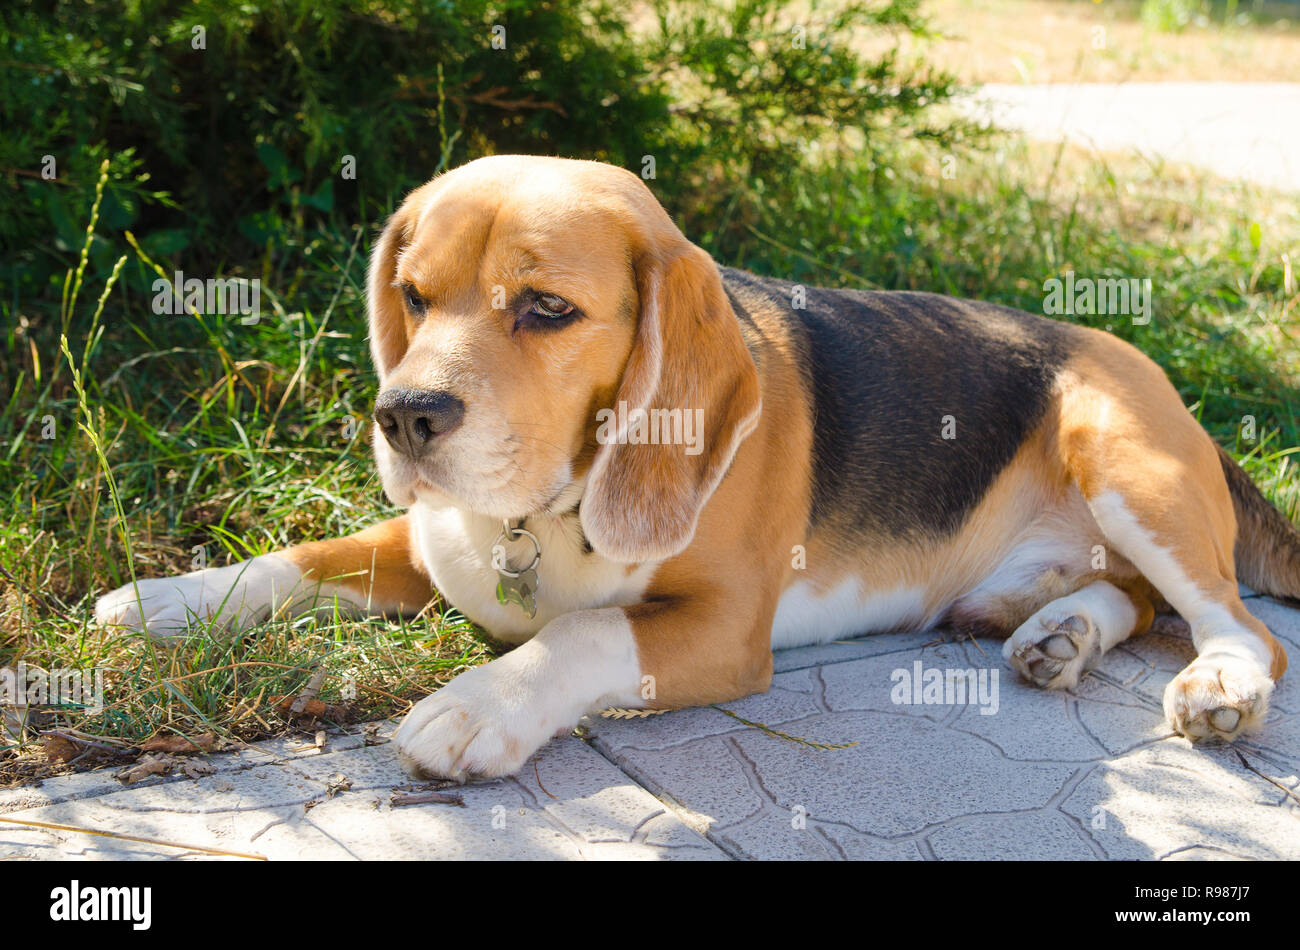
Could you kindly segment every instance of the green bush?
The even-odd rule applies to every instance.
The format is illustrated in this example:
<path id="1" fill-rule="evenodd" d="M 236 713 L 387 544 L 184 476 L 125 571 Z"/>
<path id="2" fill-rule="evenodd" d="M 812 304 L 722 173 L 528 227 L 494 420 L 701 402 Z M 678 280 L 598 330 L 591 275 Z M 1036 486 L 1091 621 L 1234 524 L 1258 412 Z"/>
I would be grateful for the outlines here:
<path id="1" fill-rule="evenodd" d="M 789 167 L 798 150 L 823 132 L 847 125 L 905 135 L 912 115 L 950 92 L 944 77 L 902 76 L 891 58 L 868 62 L 846 45 L 855 29 L 922 30 L 913 0 L 868 7 L 849 4 L 830 17 L 802 20 L 807 35 L 796 46 L 790 22 L 774 0 L 743 0 L 725 11 L 695 0 L 658 5 L 658 28 L 638 37 L 604 0 L 393 0 L 282 0 L 278 2 L 17 0 L 0 12 L 0 170 L 0 231 L 8 305 L 58 301 L 61 275 L 77 253 L 100 159 L 113 161 L 91 265 L 101 278 L 124 245 L 119 232 L 130 227 L 150 256 L 194 272 L 259 274 L 270 287 L 295 282 L 290 269 L 306 254 L 337 252 L 338 236 L 379 223 L 403 192 L 448 165 L 500 151 L 601 159 L 639 169 L 646 154 L 658 160 L 660 190 L 670 202 L 691 187 L 721 203 Z M 123 274 L 122 288 L 140 292 L 154 275 L 136 261 Z M 669 101 L 668 75 L 699 93 L 689 103 Z M 46 154 L 58 164 L 56 181 L 39 175 Z M 496 26 L 504 27 L 504 50 L 493 46 Z M 341 174 L 350 155 L 356 177 Z"/>
<path id="2" fill-rule="evenodd" d="M 375 220 L 397 194 L 450 161 L 453 143 L 465 154 L 496 150 L 580 153 L 621 161 L 628 147 L 665 112 L 660 91 L 639 84 L 640 61 L 606 8 L 572 1 L 490 4 L 482 1 L 377 3 L 301 0 L 260 4 L 206 0 L 190 4 L 149 0 L 130 4 L 39 1 L 9 5 L 3 16 L 4 88 L 0 90 L 0 120 L 5 129 L 0 166 L 35 172 L 44 154 L 56 156 L 62 188 L 23 173 L 3 194 L 1 240 L 24 281 L 60 273 L 77 242 L 71 223 L 84 217 L 100 157 L 121 154 L 103 214 L 107 228 L 135 227 L 149 252 L 183 255 L 189 267 L 206 270 L 258 260 L 266 248 L 298 241 L 314 229 Z M 492 49 L 490 31 L 497 21 L 507 26 L 506 49 Z M 355 161 L 355 179 L 340 175 L 346 155 Z M 137 168 L 149 178 L 130 180 Z"/>

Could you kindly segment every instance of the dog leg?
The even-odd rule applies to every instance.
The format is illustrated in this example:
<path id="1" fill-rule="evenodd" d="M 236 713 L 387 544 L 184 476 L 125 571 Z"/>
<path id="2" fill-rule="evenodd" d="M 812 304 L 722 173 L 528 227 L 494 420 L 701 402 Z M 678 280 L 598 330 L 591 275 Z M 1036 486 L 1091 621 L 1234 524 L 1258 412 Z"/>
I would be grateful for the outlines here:
<path id="1" fill-rule="evenodd" d="M 1275 681 L 1286 668 L 1286 655 L 1266 627 L 1248 612 L 1240 599 L 1230 560 L 1211 561 L 1182 555 L 1176 540 L 1163 542 L 1134 510 L 1128 499 L 1116 492 L 1105 492 L 1090 501 L 1106 536 L 1146 575 L 1190 625 L 1198 656 L 1168 684 L 1164 696 L 1164 710 L 1173 729 L 1192 740 L 1213 737 L 1230 740 L 1262 724 Z M 1189 515 L 1184 532 L 1196 532 L 1196 520 Z"/>
<path id="2" fill-rule="evenodd" d="M 1048 603 L 1019 627 L 1003 645 L 1003 655 L 1024 678 L 1041 687 L 1055 689 L 1070 689 L 1076 686 L 1083 672 L 1090 667 L 1107 651 L 1130 636 L 1145 631 L 1153 619 L 1153 610 L 1148 600 L 1104 580 L 1093 582 L 1073 593 Z"/>
<path id="3" fill-rule="evenodd" d="M 402 722 L 394 739 L 400 760 L 415 775 L 463 780 L 469 777 L 496 777 L 516 772 L 532 754 L 553 735 L 572 729 L 584 714 L 609 705 L 641 706 L 641 673 L 635 638 L 622 607 L 571 612 L 552 621 L 528 641 L 503 656 L 459 674 L 451 683 L 417 703 Z"/>
<path id="4" fill-rule="evenodd" d="M 570 731 L 583 715 L 610 706 L 629 708 L 667 708 L 728 700 L 766 689 L 772 676 L 771 652 L 763 639 L 772 617 L 751 626 L 742 606 L 729 612 L 690 600 L 676 604 L 659 603 L 576 611 L 551 621 L 531 639 L 504 656 L 465 672 L 412 708 L 394 738 L 401 761 L 416 775 L 457 779 L 498 777 L 516 772 L 550 737 Z M 711 629 L 718 637 L 699 637 L 700 629 Z"/>
<path id="5" fill-rule="evenodd" d="M 205 624 L 209 630 L 235 634 L 272 615 L 293 616 L 338 605 L 346 614 L 365 615 L 418 611 L 434 594 L 430 581 L 412 561 L 408 518 L 404 515 L 343 538 L 308 543 L 234 564 L 166 578 L 145 579 L 123 586 L 99 599 L 95 609 L 98 623 L 142 631 L 161 638 L 179 637 L 194 623 Z"/>
<path id="6" fill-rule="evenodd" d="M 1059 441 L 1063 464 L 1080 489 L 1108 544 L 1124 556 L 1190 625 L 1198 657 L 1166 687 L 1163 707 L 1173 729 L 1191 739 L 1214 737 L 1230 740 L 1262 723 L 1274 682 L 1286 669 L 1286 655 L 1265 626 L 1249 613 L 1239 597 L 1234 560 L 1237 525 L 1233 503 L 1215 444 L 1184 407 L 1160 368 L 1124 343 L 1096 333 L 1088 350 L 1079 356 L 1073 383 L 1066 383 Z"/>

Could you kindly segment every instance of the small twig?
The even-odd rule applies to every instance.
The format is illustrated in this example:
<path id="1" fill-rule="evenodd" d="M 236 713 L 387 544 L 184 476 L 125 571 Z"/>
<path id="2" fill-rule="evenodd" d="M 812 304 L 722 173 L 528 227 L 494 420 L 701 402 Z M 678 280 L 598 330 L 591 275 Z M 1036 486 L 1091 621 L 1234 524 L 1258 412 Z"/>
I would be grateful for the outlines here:
<path id="1" fill-rule="evenodd" d="M 318 730 L 315 734 L 313 743 L 292 747 L 288 751 L 292 753 L 296 753 L 306 751 L 323 751 L 327 738 L 327 733 L 323 730 Z"/>
<path id="2" fill-rule="evenodd" d="M 535 757 L 534 762 L 535 775 L 539 788 L 552 799 L 558 798 L 554 794 L 550 793 L 543 784 L 540 778 L 540 774 L 538 768 L 538 762 Z"/>
<path id="3" fill-rule="evenodd" d="M 61 178 L 57 178 L 46 179 L 43 174 L 29 170 L 10 166 L 0 166 L 0 172 L 15 175 L 41 180 L 45 180 L 52 184 L 64 185 L 65 186 L 72 184 L 71 181 Z"/>
<path id="4" fill-rule="evenodd" d="M 565 110 L 557 103 L 549 101 L 539 101 L 530 95 L 517 99 L 501 98 L 508 91 L 508 87 L 498 86 L 466 96 L 451 95 L 446 98 L 459 103 L 468 101 L 486 105 L 509 111 L 519 111 L 525 109 L 545 109 L 550 110 L 563 117 L 567 117 Z"/>
<path id="5" fill-rule="evenodd" d="M 42 828 L 151 844 L 185 850 L 197 851 L 212 854 L 238 857 L 254 860 L 267 861 L 266 855 L 253 854 L 189 844 L 86 828 L 77 826 L 0 817 L 0 822 L 16 825 Z"/>
<path id="6" fill-rule="evenodd" d="M 1244 767 L 1263 778 L 1280 789 L 1290 797 L 1300 803 L 1300 797 L 1295 790 L 1289 788 L 1276 779 L 1267 775 L 1249 763 L 1244 756 L 1239 750 L 1234 749 L 1234 751 Z"/>
<path id="7" fill-rule="evenodd" d="M 124 740 L 103 736 L 93 736 L 72 728 L 66 728 L 62 731 L 65 732 L 70 736 L 78 739 L 110 744 L 119 747 L 119 751 L 131 751 L 134 747 L 134 743 Z"/>
<path id="8" fill-rule="evenodd" d="M 466 807 L 462 797 L 455 794 L 433 791 L 426 791 L 409 794 L 393 794 L 390 800 L 392 807 L 430 803 L 448 804 L 460 807 Z"/>
<path id="9" fill-rule="evenodd" d="M 313 673 L 307 685 L 300 691 L 290 707 L 290 712 L 296 715 L 302 714 L 308 702 L 317 698 L 320 690 L 323 685 L 326 674 L 324 667 L 320 666 Z"/>

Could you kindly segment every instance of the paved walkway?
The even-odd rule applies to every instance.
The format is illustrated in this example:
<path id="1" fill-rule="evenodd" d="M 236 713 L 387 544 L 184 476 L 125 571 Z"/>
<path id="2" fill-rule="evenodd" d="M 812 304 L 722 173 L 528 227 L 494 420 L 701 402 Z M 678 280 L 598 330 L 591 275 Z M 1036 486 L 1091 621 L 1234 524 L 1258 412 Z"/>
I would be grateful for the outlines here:
<path id="1" fill-rule="evenodd" d="M 1235 746 L 1198 746 L 1169 734 L 1159 707 L 1163 687 L 1193 656 L 1184 625 L 1172 620 L 1112 651 L 1073 693 L 1047 693 L 1024 685 L 1002 663 L 997 641 L 941 642 L 936 633 L 879 636 L 777 653 L 777 675 L 769 693 L 726 705 L 737 716 L 813 742 L 855 746 L 823 750 L 770 734 L 709 707 L 626 721 L 597 718 L 587 724 L 588 738 L 555 739 L 515 778 L 451 789 L 464 805 L 392 803 L 409 785 L 380 729 L 380 744 L 367 745 L 361 736 L 336 736 L 320 751 L 293 751 L 302 741 L 267 741 L 238 754 L 210 756 L 214 774 L 196 779 L 167 777 L 123 788 L 107 770 L 46 781 L 41 787 L 0 792 L 4 817 L 108 830 L 168 842 L 283 858 L 577 858 L 726 860 L 739 858 L 1076 859 L 1300 858 L 1300 612 L 1254 596 L 1249 608 L 1286 641 L 1295 667 L 1275 691 L 1270 719 L 1261 735 Z M 168 858 L 197 856 L 198 851 L 0 823 L 0 856 L 26 858 Z M 900 671 L 914 672 L 917 661 L 925 668 L 997 671 L 997 712 L 984 716 L 978 704 L 898 704 Z"/>
<path id="2" fill-rule="evenodd" d="M 967 106 L 971 113 L 984 116 L 1000 127 L 1023 130 L 1032 138 L 1051 140 L 1065 139 L 1104 151 L 1139 150 L 1197 165 L 1228 178 L 1236 178 L 1279 189 L 1300 190 L 1300 83 L 1171 82 L 1167 83 L 985 85 Z"/>

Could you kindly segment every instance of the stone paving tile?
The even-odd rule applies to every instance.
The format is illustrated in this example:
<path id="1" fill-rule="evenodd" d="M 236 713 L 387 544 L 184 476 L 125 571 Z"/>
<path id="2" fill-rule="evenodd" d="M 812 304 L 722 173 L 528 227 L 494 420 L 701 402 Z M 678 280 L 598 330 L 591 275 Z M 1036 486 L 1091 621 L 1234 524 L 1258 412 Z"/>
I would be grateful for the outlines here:
<path id="1" fill-rule="evenodd" d="M 1138 653 L 1133 651 L 1130 645 L 1126 643 L 1119 645 L 1106 653 L 1098 667 L 1104 672 L 1107 681 L 1122 687 L 1128 687 L 1150 672 L 1152 666 Z"/>
<path id="2" fill-rule="evenodd" d="M 1246 605 L 1248 610 L 1266 625 L 1274 635 L 1283 640 L 1293 667 L 1300 669 L 1300 610 L 1268 597 L 1251 598 Z"/>
<path id="3" fill-rule="evenodd" d="M 1076 823 L 1064 815 L 1043 810 L 1025 814 L 981 815 L 963 819 L 956 819 L 933 832 L 927 839 L 934 857 L 940 860 L 1090 860 L 1098 856 L 1094 846 L 1084 838 Z"/>
<path id="4" fill-rule="evenodd" d="M 1074 692 L 1075 702 L 1074 711 L 1081 727 L 1103 747 L 1109 757 L 1169 736 L 1171 732 L 1160 706 L 1155 702 L 1105 678 L 1105 672 L 1086 675 Z M 1109 673 L 1108 665 L 1102 667 Z"/>
<path id="5" fill-rule="evenodd" d="M 1300 807 L 1292 800 L 1286 804 L 1273 785 L 1242 768 L 1232 749 L 1221 746 L 1194 747 L 1180 737 L 1145 747 L 1096 766 L 1061 805 L 1062 811 L 1075 817 L 1108 857 L 1115 859 L 1161 859 L 1191 848 L 1209 849 L 1240 858 L 1295 859 L 1300 856 Z"/>
<path id="6" fill-rule="evenodd" d="M 596 730 L 596 744 L 654 793 L 669 796 L 696 814 L 710 818 L 709 837 L 741 856 L 790 856 L 788 841 L 792 818 L 802 813 L 809 828 L 828 823 L 884 838 L 917 833 L 928 826 L 974 812 L 1028 809 L 1044 806 L 1078 768 L 1070 763 L 1011 762 L 988 742 L 918 716 L 886 712 L 831 712 L 770 727 L 824 744 L 858 742 L 847 749 L 816 749 L 753 729 L 735 735 L 707 737 L 664 750 L 646 751 L 634 746 L 633 722 L 615 722 Z M 733 838 L 730 829 L 762 814 L 767 821 L 746 824 L 744 839 Z M 728 705 L 745 715 L 745 701 Z"/>
<path id="7" fill-rule="evenodd" d="M 967 666 L 966 656 L 960 645 L 953 643 L 940 643 L 930 646 L 822 667 L 813 676 L 822 686 L 821 696 L 823 708 L 828 711 L 880 710 L 938 720 L 946 719 L 954 713 L 952 707 L 911 702 L 895 703 L 893 695 L 904 674 L 909 685 L 915 678 L 916 664 L 920 662 L 922 670 Z M 999 669 L 999 682 L 1003 681 L 1010 672 L 985 661 L 984 666 Z M 916 699 L 914 691 L 902 689 L 903 699 Z M 935 644 L 935 636 L 931 634 L 926 643 Z"/>
<path id="8" fill-rule="evenodd" d="M 1183 669 L 1195 658 L 1196 652 L 1188 627 L 1181 619 L 1173 617 L 1158 617 L 1149 632 L 1125 641 L 1118 649 L 1145 665 L 1148 673 L 1154 671 L 1175 674 Z"/>
<path id="9" fill-rule="evenodd" d="M 1003 685 L 999 711 L 986 717 L 975 707 L 967 707 L 948 724 L 949 728 L 979 737 L 996 747 L 1001 754 L 1012 760 L 1081 762 L 1100 759 L 1107 753 L 1102 744 L 1081 724 L 1076 701 L 1067 693 L 1048 693 L 1019 682 Z"/>
<path id="10" fill-rule="evenodd" d="M 931 856 L 921 838 L 909 838 L 894 840 L 863 834 L 845 826 L 823 822 L 815 825 L 815 832 L 825 838 L 830 846 L 836 850 L 828 856 L 852 861 L 863 860 L 924 860 Z"/>
<path id="11" fill-rule="evenodd" d="M 1024 681 L 1001 658 L 1001 640 L 982 639 L 963 642 L 963 649 L 970 668 L 988 667 L 990 677 L 996 670 L 999 684 L 997 704 L 983 707 L 997 710 L 986 715 L 978 705 L 968 705 L 946 721 L 950 727 L 982 737 L 1009 758 L 1019 760 L 1086 762 L 1102 758 L 1108 752 L 1102 741 L 1087 728 L 1080 714 L 1081 703 L 1077 693 L 1042 690 Z"/>
<path id="12" fill-rule="evenodd" d="M 634 744 L 641 749 L 663 749 L 682 742 L 683 736 L 694 739 L 704 736 L 739 732 L 751 728 L 711 707 L 697 707 L 655 716 L 625 721 L 634 728 L 625 734 L 635 736 Z M 764 722 L 773 721 L 780 722 L 816 714 L 824 709 L 819 703 L 820 683 L 815 681 L 816 670 L 797 670 L 789 673 L 777 674 L 768 692 L 747 698 L 743 713 L 736 704 L 725 704 L 725 708 L 733 709 L 750 720 Z M 613 720 L 591 716 L 592 727 L 604 726 Z"/>
<path id="13" fill-rule="evenodd" d="M 726 856 L 581 741 L 571 738 L 551 743 L 519 778 L 449 789 L 463 796 L 465 808 L 442 804 L 393 807 L 389 799 L 394 788 L 411 782 L 397 763 L 391 745 L 369 746 L 289 761 L 273 757 L 251 768 L 225 769 L 209 777 L 118 790 L 107 794 L 11 813 L 7 817 L 103 829 L 131 835 L 280 858 L 365 859 L 564 858 L 659 859 L 664 857 L 718 859 Z M 0 850 L 6 857 L 103 859 L 188 857 L 197 852 L 58 831 L 0 825 Z M 351 786 L 330 796 L 329 786 L 341 774 Z"/>
<path id="14" fill-rule="evenodd" d="M 1237 742 L 1236 747 L 1252 761 L 1258 756 L 1273 770 L 1269 774 L 1280 778 L 1300 772 L 1300 715 L 1289 715 L 1270 716 L 1262 730 Z"/>

